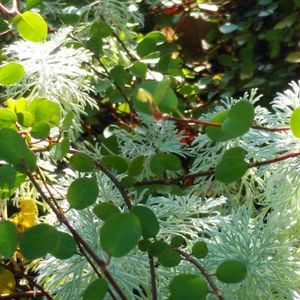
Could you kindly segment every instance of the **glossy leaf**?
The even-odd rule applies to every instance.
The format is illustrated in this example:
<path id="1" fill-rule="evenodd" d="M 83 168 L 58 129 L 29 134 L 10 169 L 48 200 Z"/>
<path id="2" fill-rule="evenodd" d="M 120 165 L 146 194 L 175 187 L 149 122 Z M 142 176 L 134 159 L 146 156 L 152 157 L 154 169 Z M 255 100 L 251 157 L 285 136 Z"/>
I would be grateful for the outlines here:
<path id="1" fill-rule="evenodd" d="M 98 196 L 99 190 L 99 188 L 97 182 L 95 178 L 79 178 L 74 180 L 71 184 L 68 189 L 67 195 L 67 199 L 71 207 L 71 208 L 80 209 L 78 210 L 83 209 L 93 204 L 96 200 Z"/>
<path id="2" fill-rule="evenodd" d="M 120 257 L 124 256 L 129 253 L 132 249 L 136 247 L 140 238 L 142 234 L 142 227 L 138 218 L 134 214 L 130 213 L 125 213 L 123 214 L 116 214 L 110 217 L 104 224 L 101 228 L 100 233 L 100 242 L 103 249 L 109 254 L 115 257 Z"/>
<path id="3" fill-rule="evenodd" d="M 8 86 L 17 83 L 21 81 L 25 74 L 25 70 L 23 66 L 21 64 L 13 62 L 12 62 L 10 63 L 9 63 L 0 67 L 0 84 L 6 86 Z"/>

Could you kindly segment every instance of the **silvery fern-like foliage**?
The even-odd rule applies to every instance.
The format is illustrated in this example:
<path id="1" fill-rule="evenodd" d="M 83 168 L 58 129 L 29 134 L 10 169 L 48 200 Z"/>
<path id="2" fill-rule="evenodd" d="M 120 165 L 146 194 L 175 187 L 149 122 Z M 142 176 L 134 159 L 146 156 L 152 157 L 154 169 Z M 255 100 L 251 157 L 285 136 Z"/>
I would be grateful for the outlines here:
<path id="1" fill-rule="evenodd" d="M 60 29 L 57 33 L 50 36 L 49 40 L 42 43 L 35 43 L 21 40 L 7 46 L 4 50 L 11 60 L 21 63 L 25 67 L 26 74 L 21 82 L 8 88 L 6 92 L 6 96 L 16 98 L 30 93 L 29 98 L 45 97 L 60 104 L 63 113 L 73 112 L 77 120 L 80 120 L 80 114 L 84 114 L 86 105 L 96 107 L 95 100 L 90 95 L 94 91 L 90 81 L 86 79 L 91 73 L 84 68 L 83 64 L 91 61 L 92 55 L 89 51 L 83 48 L 74 48 L 68 45 L 72 40 L 68 37 L 73 28 L 68 27 Z M 80 129 L 77 124 L 78 130 Z"/>
<path id="2" fill-rule="evenodd" d="M 293 246 L 294 241 L 286 239 L 281 240 L 281 235 L 285 231 L 288 224 L 287 220 L 282 215 L 276 214 L 269 214 L 266 225 L 263 221 L 251 219 L 250 212 L 245 208 L 240 208 L 237 212 L 232 214 L 230 221 L 222 221 L 219 231 L 212 233 L 210 242 L 208 243 L 209 253 L 204 262 L 209 270 L 213 272 L 220 263 L 226 260 L 238 260 L 244 263 L 247 268 L 247 276 L 242 282 L 235 284 L 224 284 L 218 283 L 225 296 L 225 299 L 238 300 L 242 299 L 249 300 L 284 299 L 293 300 L 294 290 L 299 290 L 299 273 L 296 272 L 299 268 L 299 255 L 295 253 Z"/>

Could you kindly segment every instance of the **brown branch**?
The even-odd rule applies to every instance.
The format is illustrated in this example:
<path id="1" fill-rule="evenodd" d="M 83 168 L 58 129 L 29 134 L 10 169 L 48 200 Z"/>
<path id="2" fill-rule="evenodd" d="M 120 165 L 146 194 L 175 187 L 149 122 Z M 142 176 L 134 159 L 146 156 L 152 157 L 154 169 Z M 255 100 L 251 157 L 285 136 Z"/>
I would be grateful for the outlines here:
<path id="1" fill-rule="evenodd" d="M 177 252 L 186 260 L 188 261 L 196 267 L 201 273 L 203 275 L 210 286 L 212 290 L 212 292 L 216 295 L 219 300 L 225 300 L 225 299 L 221 292 L 216 285 L 213 280 L 211 276 L 208 271 L 191 256 L 187 253 L 183 251 L 178 249 L 173 249 Z"/>
<path id="2" fill-rule="evenodd" d="M 43 293 L 44 296 L 49 300 L 54 300 L 47 291 L 44 290 L 42 286 L 35 282 L 33 278 L 24 272 L 20 267 L 15 264 L 15 267 L 2 263 L 0 263 L 0 266 L 5 269 L 9 271 L 14 274 L 18 275 L 23 278 L 24 278 L 28 281 L 30 285 L 36 288 Z M 14 268 L 17 267 L 18 267 L 18 269 Z"/>
<path id="3" fill-rule="evenodd" d="M 66 226 L 73 236 L 77 244 L 79 244 L 85 249 L 86 255 L 88 254 L 95 262 L 99 266 L 107 280 L 108 280 L 118 294 L 122 300 L 127 300 L 127 298 L 122 290 L 107 269 L 105 261 L 98 257 L 98 256 L 94 251 L 81 236 L 71 225 L 62 212 L 60 212 L 44 192 L 39 184 L 34 177 L 30 172 L 25 164 L 22 165 L 23 169 L 33 185 L 39 193 L 44 201 L 46 202 L 55 214 L 60 222 Z"/>
<path id="4" fill-rule="evenodd" d="M 208 121 L 206 120 L 191 118 L 180 118 L 170 117 L 166 117 L 165 119 L 183 123 L 189 123 L 198 124 L 204 126 L 216 127 L 220 127 L 224 124 L 221 123 Z M 254 129 L 261 130 L 271 132 L 287 131 L 292 130 L 288 127 L 277 127 L 273 128 L 261 126 L 259 125 L 254 124 L 250 127 Z"/>
<path id="5" fill-rule="evenodd" d="M 158 184 L 162 184 L 166 185 L 178 183 L 183 182 L 187 180 L 192 179 L 199 177 L 206 177 L 213 176 L 215 172 L 215 170 L 209 170 L 205 171 L 201 171 L 193 173 L 186 175 L 179 176 L 175 178 L 169 178 L 157 179 L 141 181 L 134 184 L 136 186 L 153 185 Z M 250 163 L 248 165 L 248 169 L 261 166 L 279 162 L 291 158 L 300 156 L 300 151 L 296 151 L 298 152 L 292 152 L 281 155 L 274 158 L 256 162 Z"/>
<path id="6" fill-rule="evenodd" d="M 150 274 L 151 284 L 152 300 L 157 300 L 157 290 L 156 281 L 155 268 L 154 263 L 153 256 L 152 256 L 148 254 L 149 260 Z"/>
<path id="7" fill-rule="evenodd" d="M 12 294 L 6 295 L 0 295 L 0 300 L 13 300 L 18 299 L 31 298 L 36 299 L 36 297 L 39 297 L 46 296 L 44 292 L 40 291 L 26 291 L 24 292 L 20 292 Z"/>

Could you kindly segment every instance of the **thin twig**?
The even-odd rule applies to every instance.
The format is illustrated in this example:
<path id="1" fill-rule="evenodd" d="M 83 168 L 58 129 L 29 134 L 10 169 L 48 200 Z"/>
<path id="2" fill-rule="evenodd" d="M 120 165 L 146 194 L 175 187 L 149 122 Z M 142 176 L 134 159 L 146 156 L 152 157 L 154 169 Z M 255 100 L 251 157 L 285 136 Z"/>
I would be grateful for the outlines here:
<path id="1" fill-rule="evenodd" d="M 46 296 L 44 292 L 40 291 L 26 291 L 24 292 L 19 292 L 7 295 L 0 295 L 0 300 L 12 300 L 28 298 L 36 299 L 36 297 L 41 297 Z"/>
<path id="2" fill-rule="evenodd" d="M 225 300 L 225 299 L 221 292 L 216 285 L 213 280 L 211 276 L 208 271 L 191 256 L 187 253 L 183 251 L 178 249 L 173 249 L 177 252 L 188 261 L 194 265 L 201 273 L 203 275 L 210 286 L 212 290 L 212 292 L 216 295 L 219 300 Z"/>
<path id="3" fill-rule="evenodd" d="M 154 262 L 153 258 L 154 257 L 149 254 L 148 255 L 149 260 L 150 274 L 151 284 L 152 300 L 157 300 L 157 293 L 156 278 Z"/>
<path id="4" fill-rule="evenodd" d="M 62 212 L 60 212 L 44 192 L 39 184 L 34 177 L 30 172 L 25 164 L 23 164 L 23 168 L 26 174 L 43 199 L 49 206 L 56 215 L 59 221 L 66 226 L 73 236 L 77 244 L 81 244 L 85 250 L 87 254 L 91 256 L 91 257 L 101 269 L 104 275 L 116 291 L 122 300 L 127 300 L 127 298 L 122 290 L 107 269 L 105 261 L 98 257 L 98 256 L 94 251 L 81 236 L 71 225 Z"/>

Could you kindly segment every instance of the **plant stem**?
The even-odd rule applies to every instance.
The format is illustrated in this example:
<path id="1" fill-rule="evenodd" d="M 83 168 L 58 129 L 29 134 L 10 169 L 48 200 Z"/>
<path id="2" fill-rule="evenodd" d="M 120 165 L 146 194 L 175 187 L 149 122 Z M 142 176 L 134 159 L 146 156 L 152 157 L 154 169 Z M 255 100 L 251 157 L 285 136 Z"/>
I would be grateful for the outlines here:
<path id="1" fill-rule="evenodd" d="M 153 258 L 154 257 L 149 254 L 148 253 L 149 260 L 150 274 L 151 284 L 152 300 L 157 300 L 157 293 L 156 278 L 154 262 Z"/>

